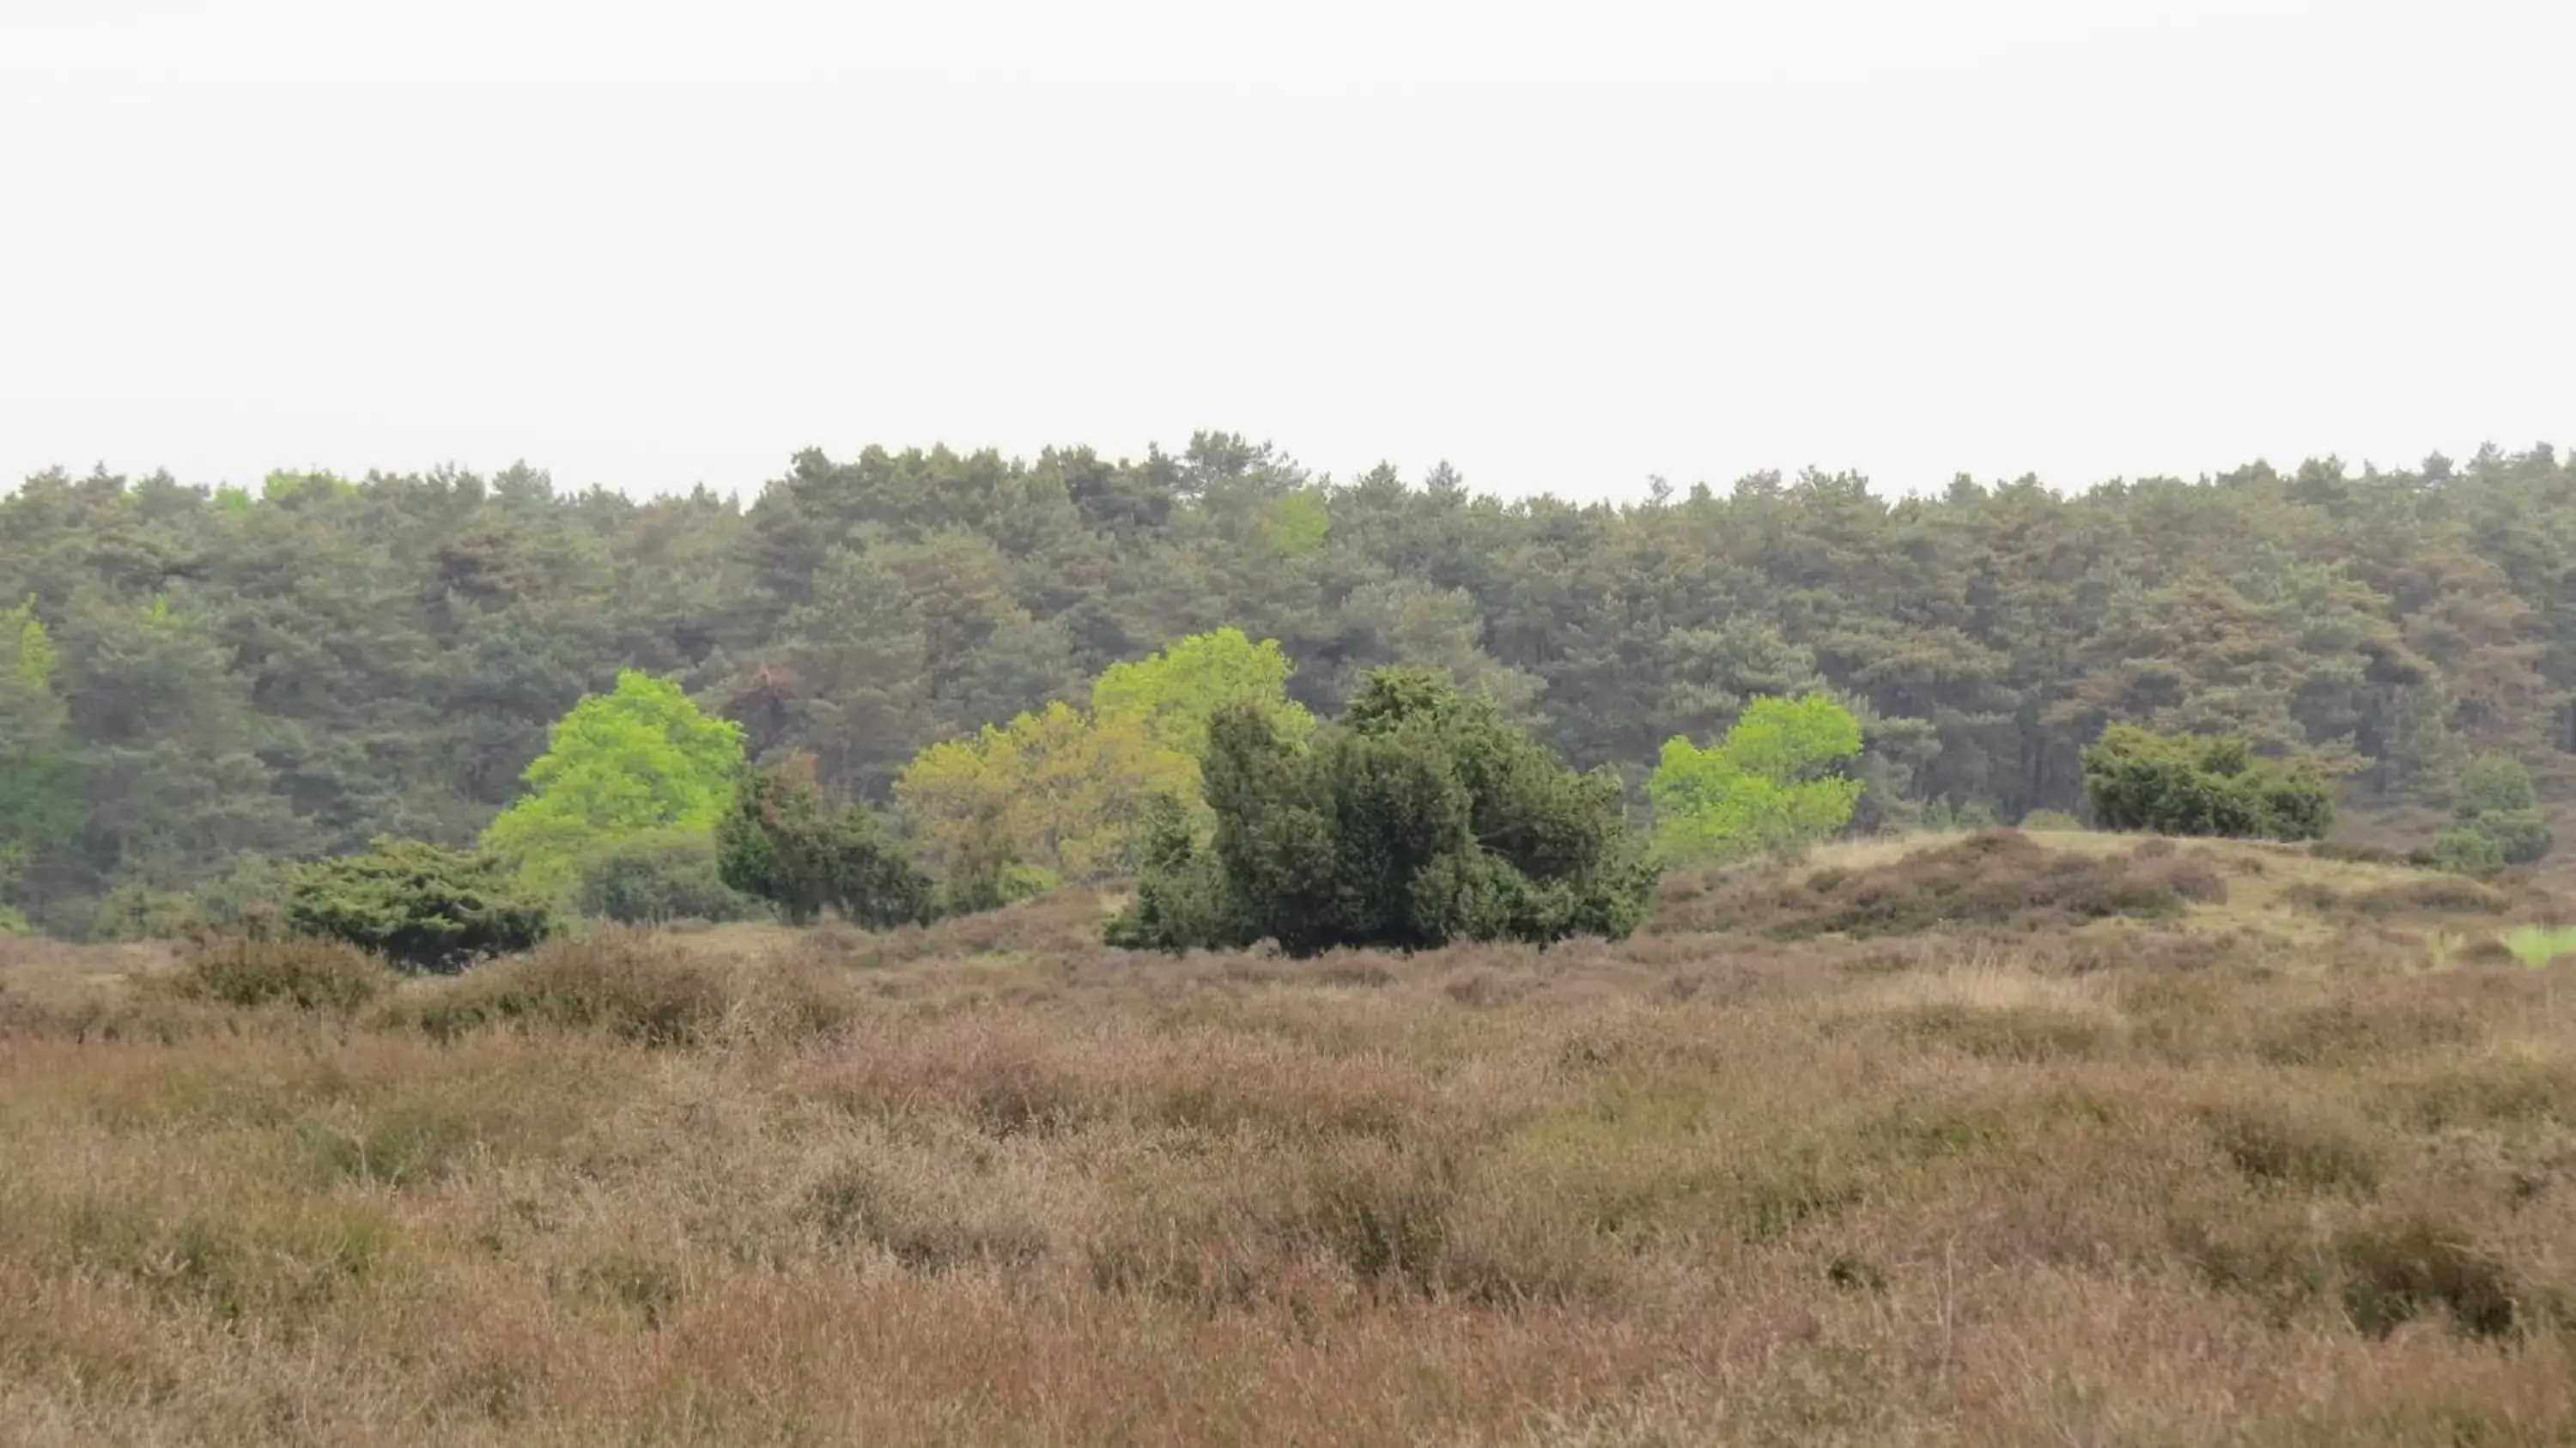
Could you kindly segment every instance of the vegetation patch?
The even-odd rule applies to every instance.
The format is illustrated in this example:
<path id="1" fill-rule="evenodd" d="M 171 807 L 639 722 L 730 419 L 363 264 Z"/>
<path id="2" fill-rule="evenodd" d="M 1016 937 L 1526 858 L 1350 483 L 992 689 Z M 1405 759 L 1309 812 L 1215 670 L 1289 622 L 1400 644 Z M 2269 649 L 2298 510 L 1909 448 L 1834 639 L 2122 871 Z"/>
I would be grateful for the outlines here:
<path id="1" fill-rule="evenodd" d="M 242 1007 L 278 1005 L 348 1017 L 383 995 L 396 979 L 380 959 L 342 941 L 309 936 L 253 931 L 224 935 L 197 942 L 187 954 L 182 968 L 172 979 L 172 988 L 183 996 Z"/>
<path id="2" fill-rule="evenodd" d="M 316 862 L 298 870 L 289 889 L 285 922 L 298 933 L 338 939 L 412 969 L 453 972 L 481 958 L 529 948 L 555 928 L 546 903 L 521 889 L 498 858 L 477 852 L 457 851 L 415 841 L 379 840 L 368 853 Z"/>
<path id="3" fill-rule="evenodd" d="M 2469 1046 L 2484 1038 L 2485 1029 L 2477 1020 L 2457 1010 L 2405 1002 L 2344 999 L 2289 1014 L 2257 1027 L 2253 1049 L 2262 1060 L 2278 1065 L 2333 1067 L 2381 1062 L 2428 1051 Z"/>
<path id="4" fill-rule="evenodd" d="M 2203 1118 L 2213 1144 L 2240 1173 L 2257 1184 L 2311 1192 L 2368 1194 L 2378 1188 L 2384 1169 L 2381 1151 L 2355 1128 L 2277 1107 L 2248 1104 L 2208 1111 Z"/>
<path id="5" fill-rule="evenodd" d="M 714 1043 L 730 1026 L 806 1037 L 834 1029 L 848 1019 L 852 1004 L 814 972 L 781 962 L 740 966 L 689 952 L 674 937 L 641 929 L 609 928 L 553 942 L 526 956 L 495 964 L 398 1001 L 386 1016 L 387 1024 L 412 1027 L 445 1042 L 487 1026 L 599 1032 L 651 1048 Z"/>
<path id="6" fill-rule="evenodd" d="M 2342 905 L 2360 915 L 2377 918 L 2417 916 L 2492 915 L 2503 913 L 2512 907 L 2512 897 L 2489 885 L 2456 876 L 2428 876 L 2419 879 L 2397 882 L 2342 897 Z"/>
<path id="7" fill-rule="evenodd" d="M 2576 927 L 2526 926 L 2508 933 L 2501 942 L 2514 959 L 2529 969 L 2542 969 L 2560 959 L 2576 955 Z"/>
<path id="8" fill-rule="evenodd" d="M 2369 1336 L 2382 1337 L 2425 1312 L 2443 1311 L 2461 1334 L 2481 1338 L 2502 1338 L 2546 1311 L 2546 1294 L 2536 1294 L 2501 1262 L 2436 1222 L 2416 1217 L 2391 1224 L 2350 1229 L 2338 1236 L 2333 1249 L 2343 1270 L 2342 1303 L 2357 1328 Z"/>
<path id="9" fill-rule="evenodd" d="M 2058 1007 L 2034 1004 L 1989 1006 L 1958 1002 L 1938 1002 L 1896 1013 L 1889 1018 L 1901 1033 L 1980 1057 L 2028 1064 L 2091 1058 L 2116 1044 L 2118 1034 L 2109 1023 L 2097 1017 Z"/>
<path id="10" fill-rule="evenodd" d="M 394 1238 L 391 1226 L 381 1214 L 361 1206 L 310 1204 L 256 1217 L 207 1205 L 178 1211 L 150 1199 L 90 1193 L 67 1204 L 59 1224 L 59 1241 L 77 1271 L 123 1279 L 159 1301 L 197 1308 L 223 1323 L 295 1331 L 353 1286 L 371 1277 Z"/>
<path id="11" fill-rule="evenodd" d="M 2103 918 L 2169 919 L 2181 916 L 2194 903 L 2218 903 L 2227 897 L 2226 879 L 2208 861 L 2188 854 L 2146 847 L 2107 856 L 2048 849 L 2016 831 L 1990 830 L 1867 869 L 1819 868 L 1795 883 L 1783 883 L 1764 871 L 1742 871 L 1735 882 L 1685 902 L 1658 929 L 1739 928 L 1790 941 L 1830 934 L 1867 938 L 1920 934 L 1974 927 L 2029 932 L 2065 929 Z"/>

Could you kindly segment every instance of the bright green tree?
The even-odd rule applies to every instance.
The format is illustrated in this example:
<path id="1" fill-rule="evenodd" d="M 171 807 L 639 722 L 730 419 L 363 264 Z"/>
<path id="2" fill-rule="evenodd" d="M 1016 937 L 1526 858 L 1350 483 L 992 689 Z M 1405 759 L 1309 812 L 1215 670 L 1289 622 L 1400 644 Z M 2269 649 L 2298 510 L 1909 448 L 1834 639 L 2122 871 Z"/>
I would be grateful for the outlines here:
<path id="1" fill-rule="evenodd" d="M 482 837 L 485 846 L 517 867 L 532 886 L 559 892 L 575 884 L 583 861 L 605 843 L 651 831 L 710 831 L 729 803 L 745 762 L 739 725 L 704 715 L 675 682 L 632 670 L 621 672 L 613 693 L 585 697 L 550 731 L 550 748 L 525 771 L 526 794 L 494 820 Z"/>
<path id="2" fill-rule="evenodd" d="M 1285 688 L 1294 668 L 1275 638 L 1254 643 L 1238 628 L 1226 627 L 1182 638 L 1147 658 L 1112 665 L 1099 676 L 1092 690 L 1093 712 L 1106 719 L 1134 719 L 1164 746 L 1194 761 L 1204 753 L 1209 723 L 1219 711 L 1237 704 L 1250 706 L 1269 719 L 1275 732 L 1294 742 L 1312 733 L 1314 721 L 1305 708 L 1289 699 Z"/>
<path id="3" fill-rule="evenodd" d="M 1194 801 L 1199 787 L 1196 761 L 1158 741 L 1142 720 L 1129 714 L 1088 715 L 1059 701 L 968 738 L 937 744 L 923 751 L 896 781 L 897 800 L 926 857 L 948 875 L 988 855 L 996 866 L 1018 862 L 1076 879 L 1127 868 L 1129 846 L 1152 800 L 1161 797 Z"/>
<path id="4" fill-rule="evenodd" d="M 1058 702 L 923 750 L 896 781 L 896 797 L 925 855 L 951 881 L 985 877 L 1016 863 L 1074 879 L 1129 869 L 1148 815 L 1160 801 L 1174 801 L 1200 836 L 1214 825 L 1201 798 L 1201 766 L 1210 719 L 1229 707 L 1251 708 L 1287 740 L 1304 741 L 1313 731 L 1313 718 L 1285 694 L 1291 665 L 1274 639 L 1255 644 L 1238 629 L 1227 628 L 1187 637 L 1148 658 L 1113 665 L 1095 682 L 1091 712 Z"/>
<path id="5" fill-rule="evenodd" d="M 1865 783 L 1833 772 L 1862 753 L 1862 729 L 1857 716 L 1827 695 L 1813 692 L 1796 698 L 1755 697 L 1723 739 L 1705 750 L 1679 735 L 1666 743 L 1648 788 L 1655 808 L 1654 852 L 1660 861 L 1675 863 L 1730 858 L 1828 837 L 1849 823 Z"/>

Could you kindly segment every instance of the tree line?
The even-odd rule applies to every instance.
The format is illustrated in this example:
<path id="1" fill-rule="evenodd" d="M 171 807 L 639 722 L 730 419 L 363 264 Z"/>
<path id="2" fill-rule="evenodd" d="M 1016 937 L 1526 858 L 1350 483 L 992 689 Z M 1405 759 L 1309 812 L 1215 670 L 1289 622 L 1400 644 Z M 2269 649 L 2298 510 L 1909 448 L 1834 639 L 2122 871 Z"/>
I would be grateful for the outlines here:
<path id="1" fill-rule="evenodd" d="M 1611 504 L 1478 496 L 1445 467 L 1411 483 L 1387 469 L 1336 481 L 1237 436 L 1204 434 L 1180 451 L 1116 461 L 1091 453 L 807 452 L 747 503 L 705 491 L 658 499 L 557 491 L 543 474 L 273 475 L 254 489 L 48 472 L 0 503 L 0 910 L 64 934 L 114 933 L 163 895 L 215 892 L 273 859 L 359 852 L 376 837 L 475 843 L 524 795 L 554 726 L 629 670 L 672 681 L 761 763 L 808 755 L 823 793 L 888 808 L 1020 780 L 1050 732 L 1090 748 L 1196 760 L 1102 691 L 1114 669 L 1226 627 L 1277 645 L 1287 703 L 1314 717 L 1340 716 L 1382 666 L 1416 665 L 1483 699 L 1579 771 L 1603 771 L 1642 815 L 1656 768 L 1723 780 L 1727 758 L 1664 760 L 1676 736 L 1709 751 L 1755 697 L 1830 696 L 1858 725 L 1851 804 L 1862 826 L 2077 809 L 2086 750 L 2112 726 L 2241 735 L 2258 757 L 2295 756 L 2338 781 L 2345 805 L 2445 804 L 2470 759 L 2514 758 L 2557 790 L 2576 732 L 2576 472 L 2547 446 L 2380 472 L 2328 460 L 2056 492 L 2029 478 L 1891 500 L 1850 474 L 1761 475 Z M 944 861 L 966 857 L 1000 825 L 967 817 L 925 845 Z"/>

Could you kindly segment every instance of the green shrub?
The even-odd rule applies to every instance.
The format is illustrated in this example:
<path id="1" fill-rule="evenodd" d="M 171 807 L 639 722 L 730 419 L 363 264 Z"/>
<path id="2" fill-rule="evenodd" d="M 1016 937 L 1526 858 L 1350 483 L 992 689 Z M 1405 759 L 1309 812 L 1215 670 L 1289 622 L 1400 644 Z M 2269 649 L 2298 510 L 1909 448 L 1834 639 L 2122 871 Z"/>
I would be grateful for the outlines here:
<path id="1" fill-rule="evenodd" d="M 2309 840 L 2322 837 L 2332 822 L 2332 790 L 2327 780 L 2306 765 L 2255 758 L 2242 738 L 2154 734 L 2132 726 L 2114 725 L 2081 754 L 2087 794 L 2095 821 L 2108 830 L 2147 830 L 2172 835 Z"/>
<path id="2" fill-rule="evenodd" d="M 1944 798 L 1924 802 L 1915 821 L 1920 829 L 1931 832 L 1974 831 L 1995 828 L 1999 822 L 1992 806 L 1984 801 L 1974 799 L 1958 802 Z"/>
<path id="3" fill-rule="evenodd" d="M 1640 920 L 1655 878 L 1627 833 L 1616 779 L 1568 771 L 1485 700 L 1468 698 L 1435 674 L 1386 668 L 1371 674 L 1333 732 L 1309 747 L 1287 739 L 1258 711 L 1229 709 L 1213 720 L 1203 770 L 1207 801 L 1218 821 L 1212 846 L 1199 848 L 1177 809 L 1163 811 L 1149 831 L 1137 900 L 1108 929 L 1112 944 L 1168 949 L 1241 947 L 1268 938 L 1293 955 L 1309 955 L 1341 946 L 1435 947 L 1455 939 L 1550 941 L 1578 933 L 1623 938 Z"/>
<path id="4" fill-rule="evenodd" d="M 2530 864 L 2547 857 L 2554 848 L 2554 835 L 2537 812 L 2532 810 L 2514 810 L 2487 813 L 2479 817 L 2474 827 L 2493 842 L 2501 859 L 2508 865 Z"/>
<path id="5" fill-rule="evenodd" d="M 1812 692 L 1794 699 L 1770 696 L 1753 698 L 1725 737 L 1705 750 L 1678 736 L 1665 743 L 1648 787 L 1655 813 L 1653 848 L 1657 859 L 1673 864 L 1727 859 L 1827 839 L 1850 823 L 1865 785 L 1841 772 L 1862 753 L 1865 733 L 1856 715 L 1827 695 Z M 1922 809 L 1925 828 L 1951 828 L 1957 811 L 1944 799 Z"/>
<path id="6" fill-rule="evenodd" d="M 305 1010 L 350 1015 L 373 1000 L 391 984 L 392 974 L 382 962 L 344 941 L 255 930 L 202 937 L 193 944 L 174 983 L 182 995 L 249 1008 L 281 1003 Z"/>
<path id="7" fill-rule="evenodd" d="M 2505 865 L 2503 852 L 2497 840 L 2485 831 L 2475 827 L 2463 827 L 2446 831 L 2435 838 L 2430 847 L 2430 860 L 2434 867 L 2456 873 L 2469 874 L 2488 873 Z"/>
<path id="8" fill-rule="evenodd" d="M 953 851 L 949 873 L 939 889 L 939 911 L 946 915 L 965 915 L 995 909 L 1049 893 L 1061 887 L 1062 876 L 1046 868 L 1022 862 L 1013 856 L 1009 842 L 992 829 L 964 830 L 960 847 Z"/>
<path id="9" fill-rule="evenodd" d="M 861 806 L 834 812 L 814 777 L 810 758 L 800 758 L 780 767 L 744 775 L 729 811 L 717 822 L 716 843 L 721 880 L 733 889 L 774 903 L 791 924 L 809 924 L 830 907 L 855 923 L 874 929 L 925 922 L 936 914 L 937 892 L 931 880 L 912 862 L 881 821 Z"/>
<path id="10" fill-rule="evenodd" d="M 222 874 L 198 887 L 189 898 L 190 925 L 220 929 L 238 928 L 254 920 L 272 920 L 282 913 L 285 899 L 292 882 L 294 868 L 290 863 L 250 854 L 239 859 Z"/>
<path id="11" fill-rule="evenodd" d="M 766 912 L 762 901 L 728 886 L 720 871 L 712 834 L 663 832 L 623 840 L 595 851 L 579 861 L 576 907 L 584 913 L 626 924 L 645 924 L 687 919 L 721 922 L 749 919 Z"/>
<path id="12" fill-rule="evenodd" d="M 2017 827 L 2027 832 L 2074 832 L 2083 829 L 2082 821 L 2073 814 L 2051 809 L 2036 809 L 2025 813 Z"/>
<path id="13" fill-rule="evenodd" d="M 298 869 L 288 890 L 287 923 L 295 931 L 338 939 L 377 953 L 405 968 L 452 971 L 485 956 L 530 948 L 552 931 L 546 903 L 522 892 L 497 860 L 481 852 L 452 850 L 420 842 L 381 840 L 366 854 L 316 862 Z"/>
<path id="14" fill-rule="evenodd" d="M 2453 788 L 2453 807 L 2458 820 L 2471 823 L 2488 815 L 2532 811 L 2538 806 L 2537 792 L 2527 768 L 2518 760 L 2505 756 L 2486 755 L 2470 763 L 2462 771 Z"/>
<path id="15" fill-rule="evenodd" d="M 125 942 L 175 938 L 192 914 L 188 897 L 132 883 L 115 889 L 102 898 L 94 911 L 87 934 L 89 940 L 101 942 Z"/>
<path id="16" fill-rule="evenodd" d="M 2459 826 L 2435 838 L 2428 852 L 2432 865 L 2462 873 L 2483 873 L 2510 865 L 2529 864 L 2546 857 L 2554 847 L 2554 836 L 2537 810 L 2537 794 L 2526 766 L 2509 757 L 2486 756 L 2465 768 L 2453 789 L 2454 812 Z"/>

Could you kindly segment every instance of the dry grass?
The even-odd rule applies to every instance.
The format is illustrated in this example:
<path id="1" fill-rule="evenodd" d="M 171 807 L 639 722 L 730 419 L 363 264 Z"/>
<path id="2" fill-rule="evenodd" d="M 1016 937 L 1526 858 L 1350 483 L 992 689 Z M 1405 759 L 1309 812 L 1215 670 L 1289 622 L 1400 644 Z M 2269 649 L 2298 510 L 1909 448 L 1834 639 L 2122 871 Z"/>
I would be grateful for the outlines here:
<path id="1" fill-rule="evenodd" d="M 1326 957 L 1129 957 L 1096 945 L 1097 898 L 1072 894 L 927 932 L 606 932 L 449 981 L 413 981 L 354 1014 L 185 999 L 149 984 L 160 957 L 5 946 L 0 993 L 0 1438 L 25 1442 L 604 1443 L 2306 1444 L 2565 1443 L 2576 1413 L 2576 1032 L 2560 996 L 2576 964 L 2481 963 L 2427 942 L 2493 925 L 2438 901 L 2371 916 L 2345 902 L 2418 877 L 2249 849 L 2159 852 L 2085 840 L 2081 870 L 2017 855 L 1961 874 L 1910 849 L 1679 885 L 1698 926 L 1609 945 Z M 1905 879 L 2020 905 L 1912 935 L 1778 939 L 1778 898 L 1868 889 L 1898 911 Z M 2065 928 L 2070 888 L 2144 901 L 2181 880 L 2177 906 Z"/>

